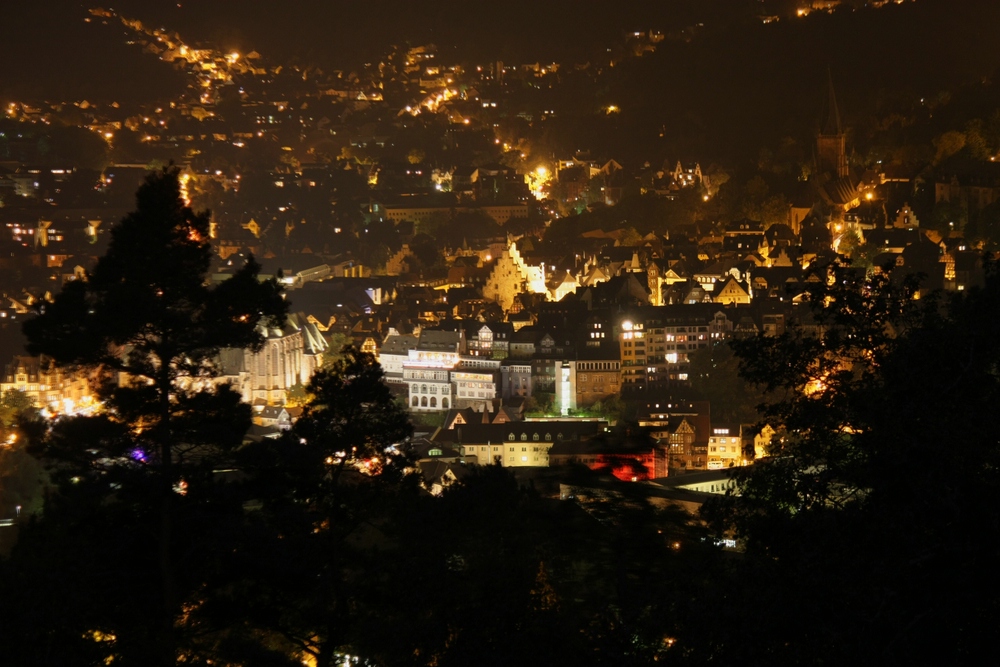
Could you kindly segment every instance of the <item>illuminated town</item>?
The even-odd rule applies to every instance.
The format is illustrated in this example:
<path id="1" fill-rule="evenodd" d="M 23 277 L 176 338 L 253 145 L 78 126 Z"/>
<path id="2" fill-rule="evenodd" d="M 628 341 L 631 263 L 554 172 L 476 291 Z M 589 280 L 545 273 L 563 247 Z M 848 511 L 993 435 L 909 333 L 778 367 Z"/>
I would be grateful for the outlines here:
<path id="1" fill-rule="evenodd" d="M 768 664 L 967 663 L 991 643 L 997 617 L 988 547 L 996 476 L 1000 282 L 1000 99 L 994 34 L 1000 11 L 990 0 L 678 0 L 586 9 L 568 0 L 483 8 L 447 1 L 433 8 L 392 1 L 348 8 L 311 0 L 286 8 L 255 0 L 89 5 L 60 0 L 56 9 L 15 2 L 7 25 L 23 28 L 0 48 L 12 70 L 0 87 L 0 593 L 11 611 L 0 621 L 0 665 L 217 665 Z"/>

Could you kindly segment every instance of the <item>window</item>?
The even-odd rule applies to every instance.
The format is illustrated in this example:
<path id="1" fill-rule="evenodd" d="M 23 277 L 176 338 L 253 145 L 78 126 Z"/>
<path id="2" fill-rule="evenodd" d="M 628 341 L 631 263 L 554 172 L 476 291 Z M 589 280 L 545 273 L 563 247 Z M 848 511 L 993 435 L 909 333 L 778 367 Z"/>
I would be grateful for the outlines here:
<path id="1" fill-rule="evenodd" d="M 448 409 L 449 407 L 449 399 L 447 398 L 442 398 L 442 408 L 444 409 Z"/>
<path id="2" fill-rule="evenodd" d="M 512 433 L 510 433 L 508 437 L 509 442 L 510 441 L 514 441 L 515 439 L 515 435 Z"/>
<path id="3" fill-rule="evenodd" d="M 437 406 L 437 398 L 432 396 L 430 399 L 430 407 L 432 408 L 436 408 Z"/>
<path id="4" fill-rule="evenodd" d="M 551 441 L 552 437 L 550 433 L 546 433 L 545 438 L 546 441 Z"/>
<path id="5" fill-rule="evenodd" d="M 527 452 L 527 447 L 522 447 L 522 452 Z"/>
<path id="6" fill-rule="evenodd" d="M 526 433 L 522 433 L 521 436 L 521 441 L 527 441 L 527 435 Z"/>
<path id="7" fill-rule="evenodd" d="M 533 434 L 533 441 L 539 441 L 539 435 L 540 434 L 537 433 Z"/>
<path id="8" fill-rule="evenodd" d="M 428 400 L 426 396 L 422 396 L 421 399 L 421 407 L 427 407 L 428 403 Z"/>
<path id="9" fill-rule="evenodd" d="M 416 395 L 412 397 L 412 401 L 411 403 L 413 407 L 417 407 L 419 404 L 419 399 Z"/>
<path id="10" fill-rule="evenodd" d="M 428 390 L 426 385 L 421 385 L 421 388 L 420 393 L 424 394 L 428 393 Z"/>

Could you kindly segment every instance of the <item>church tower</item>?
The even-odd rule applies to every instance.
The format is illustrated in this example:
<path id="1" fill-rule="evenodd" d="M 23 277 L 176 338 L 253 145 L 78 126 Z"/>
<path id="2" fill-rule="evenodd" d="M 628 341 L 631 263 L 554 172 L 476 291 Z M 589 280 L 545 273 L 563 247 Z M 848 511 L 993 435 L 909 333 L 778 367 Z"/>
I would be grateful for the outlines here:
<path id="1" fill-rule="evenodd" d="M 836 178 L 842 178 L 848 176 L 848 166 L 846 154 L 846 138 L 842 127 L 831 74 L 829 74 L 829 97 L 826 121 L 817 137 L 817 155 L 819 170 Z"/>

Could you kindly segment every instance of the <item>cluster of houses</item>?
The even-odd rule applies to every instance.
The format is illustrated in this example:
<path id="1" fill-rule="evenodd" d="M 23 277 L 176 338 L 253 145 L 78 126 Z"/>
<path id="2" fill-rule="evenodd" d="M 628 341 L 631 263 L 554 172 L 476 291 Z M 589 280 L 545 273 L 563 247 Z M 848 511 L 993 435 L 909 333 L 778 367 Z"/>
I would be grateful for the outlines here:
<path id="1" fill-rule="evenodd" d="M 656 479 L 678 471 L 710 471 L 743 465 L 763 452 L 766 439 L 742 425 L 714 423 L 709 403 L 692 399 L 691 357 L 733 337 L 782 334 L 790 325 L 811 327 L 807 296 L 845 249 L 866 257 L 874 269 L 923 274 L 923 289 L 965 290 L 982 280 L 982 257 L 956 233 L 926 231 L 909 205 L 885 207 L 913 183 L 883 173 L 855 174 L 848 165 L 845 138 L 831 85 L 828 121 L 816 139 L 816 173 L 780 223 L 743 219 L 671 225 L 669 233 L 640 234 L 629 226 L 584 231 L 557 244 L 546 238 L 545 224 L 557 215 L 535 198 L 554 197 L 561 208 L 614 206 L 630 190 L 670 200 L 689 190 L 711 198 L 718 187 L 697 163 L 628 170 L 613 159 L 599 163 L 582 154 L 528 174 L 500 163 L 440 171 L 419 164 L 290 164 L 268 174 L 277 192 L 328 188 L 330 205 L 337 197 L 337 165 L 367 174 L 371 197 L 363 212 L 368 223 L 390 223 L 401 241 L 378 266 L 369 266 L 336 242 L 311 247 L 296 235 L 310 223 L 283 204 L 259 223 L 251 216 L 237 225 L 218 223 L 213 281 L 225 281 L 248 254 L 262 262 L 264 276 L 280 277 L 293 312 L 283 329 L 265 329 L 261 351 L 222 350 L 219 381 L 231 383 L 256 410 L 254 437 L 266 437 L 288 427 L 295 416 L 295 395 L 334 348 L 348 343 L 375 355 L 385 371 L 385 381 L 420 423 L 441 423 L 426 432 L 422 458 L 428 465 L 489 462 L 517 468 L 558 466 L 571 461 L 610 470 L 621 479 Z M 5 299 L 0 306 L 0 333 L 15 331 L 38 300 L 68 281 L 81 280 L 106 247 L 108 225 L 125 211 L 51 205 L 38 217 L 31 208 L 1 209 L 0 269 Z M 85 381 L 48 370 L 44 362 L 18 355 L 7 365 L 2 390 L 23 390 L 38 406 L 57 411 L 94 403 Z M 0 163 L 0 195 L 42 200 L 70 183 L 74 168 Z M 491 238 L 468 237 L 459 247 L 441 248 L 442 262 L 419 260 L 418 233 L 425 225 L 447 226 L 470 212 L 490 218 L 502 234 Z M 1000 198 L 1000 173 L 939 173 L 934 198 L 978 210 Z M 625 436 L 609 430 L 607 405 L 620 398 L 640 407 L 635 419 L 643 433 Z M 132 193 L 146 166 L 117 164 L 105 170 L 99 187 Z M 174 37 L 153 34 L 178 43 L 161 47 L 189 65 L 211 55 L 221 71 L 251 65 L 248 58 L 186 52 Z M 410 51 L 406 60 L 420 66 L 408 76 L 432 66 L 430 52 Z M 224 189 L 238 188 L 240 176 L 217 171 L 213 175 Z M 434 76 L 443 87 L 455 72 L 438 69 Z M 448 130 L 450 141 L 459 142 L 465 122 Z M 272 125 L 272 113 L 247 122 Z M 314 107 L 300 106 L 303 125 Z M 186 166 L 182 183 L 195 176 Z"/>

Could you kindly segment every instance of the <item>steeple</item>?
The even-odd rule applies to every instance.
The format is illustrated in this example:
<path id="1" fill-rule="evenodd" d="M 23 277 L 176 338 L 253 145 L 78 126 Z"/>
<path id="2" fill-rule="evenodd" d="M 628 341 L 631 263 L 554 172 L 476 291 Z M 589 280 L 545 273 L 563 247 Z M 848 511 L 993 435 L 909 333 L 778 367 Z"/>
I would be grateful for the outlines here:
<path id="1" fill-rule="evenodd" d="M 821 134 L 828 136 L 834 136 L 843 134 L 840 116 L 835 93 L 831 70 L 828 67 L 828 93 L 829 97 L 828 104 L 828 112 L 826 121 Z"/>
<path id="2" fill-rule="evenodd" d="M 819 170 L 835 178 L 843 178 L 848 176 L 849 172 L 846 154 L 846 137 L 842 126 L 833 83 L 832 74 L 828 67 L 828 92 L 829 96 L 826 121 L 818 135 L 816 145 Z"/>

